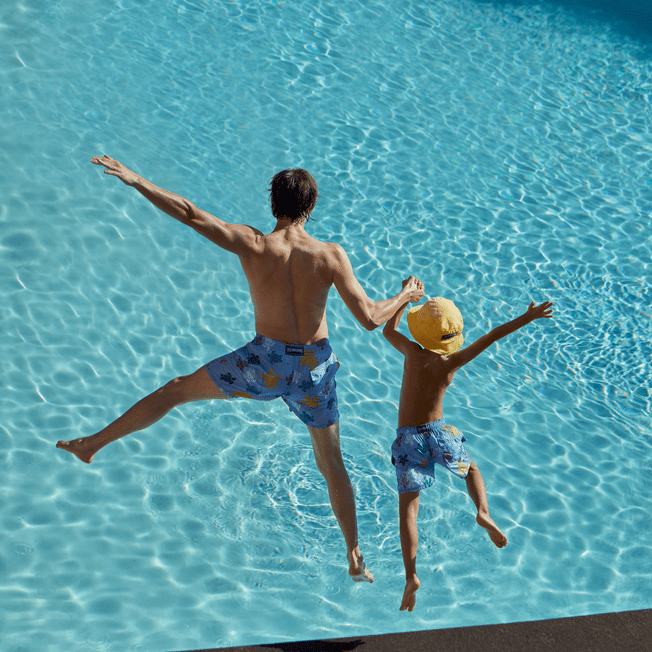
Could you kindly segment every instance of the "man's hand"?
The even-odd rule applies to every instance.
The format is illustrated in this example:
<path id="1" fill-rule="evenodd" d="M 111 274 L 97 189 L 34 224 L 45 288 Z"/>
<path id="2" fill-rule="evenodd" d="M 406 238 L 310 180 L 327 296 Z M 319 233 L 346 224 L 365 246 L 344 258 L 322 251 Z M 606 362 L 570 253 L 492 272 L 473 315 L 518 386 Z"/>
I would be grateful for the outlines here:
<path id="1" fill-rule="evenodd" d="M 535 306 L 534 302 L 531 302 L 525 314 L 525 315 L 530 322 L 536 319 L 545 318 L 552 318 L 552 308 L 553 303 L 549 301 L 545 301 L 545 302 L 537 306 Z"/>
<path id="2" fill-rule="evenodd" d="M 424 295 L 424 286 L 422 281 L 413 276 L 411 276 L 402 282 L 403 292 L 408 293 L 404 300 L 415 303 L 421 300 Z"/>
<path id="3" fill-rule="evenodd" d="M 116 160 L 113 159 L 106 155 L 102 157 L 95 156 L 90 159 L 93 164 L 104 166 L 107 169 L 103 171 L 106 174 L 118 177 L 122 181 L 129 186 L 134 186 L 140 179 L 139 175 L 130 170 Z"/>

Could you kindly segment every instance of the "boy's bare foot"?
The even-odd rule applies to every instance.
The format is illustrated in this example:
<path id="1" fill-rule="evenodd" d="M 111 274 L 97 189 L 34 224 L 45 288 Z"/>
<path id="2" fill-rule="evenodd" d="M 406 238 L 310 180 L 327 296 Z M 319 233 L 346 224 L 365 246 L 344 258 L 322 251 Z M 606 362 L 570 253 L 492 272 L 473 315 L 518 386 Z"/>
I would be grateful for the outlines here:
<path id="1" fill-rule="evenodd" d="M 75 455 L 82 461 L 88 464 L 91 463 L 96 452 L 97 452 L 95 448 L 91 447 L 88 441 L 89 437 L 87 437 L 69 441 L 61 441 L 57 442 L 56 447 L 67 451 Z"/>
<path id="2" fill-rule="evenodd" d="M 355 582 L 365 582 L 372 583 L 374 582 L 374 578 L 364 563 L 362 556 L 357 547 L 353 554 L 351 553 L 347 553 L 347 559 L 350 565 L 349 570 L 350 575 Z"/>
<path id="3" fill-rule="evenodd" d="M 407 580 L 400 608 L 400 611 L 406 610 L 410 612 L 414 610 L 416 599 L 415 593 L 420 587 L 420 582 L 416 575 L 413 579 Z"/>
<path id="4" fill-rule="evenodd" d="M 487 531 L 493 543 L 499 548 L 501 548 L 507 545 L 507 538 L 503 532 L 498 528 L 488 514 L 481 514 L 479 513 L 476 518 L 476 522 Z"/>

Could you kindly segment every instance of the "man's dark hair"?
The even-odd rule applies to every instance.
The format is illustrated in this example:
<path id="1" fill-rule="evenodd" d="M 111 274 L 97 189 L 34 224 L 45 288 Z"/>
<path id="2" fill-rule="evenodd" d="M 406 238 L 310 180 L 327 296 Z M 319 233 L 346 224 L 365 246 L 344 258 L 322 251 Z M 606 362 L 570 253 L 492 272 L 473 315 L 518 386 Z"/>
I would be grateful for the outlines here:
<path id="1" fill-rule="evenodd" d="M 297 168 L 284 170 L 276 174 L 270 182 L 271 211 L 276 219 L 288 218 L 294 221 L 308 218 L 314 207 L 318 196 L 317 184 L 313 177 L 305 170 Z"/>

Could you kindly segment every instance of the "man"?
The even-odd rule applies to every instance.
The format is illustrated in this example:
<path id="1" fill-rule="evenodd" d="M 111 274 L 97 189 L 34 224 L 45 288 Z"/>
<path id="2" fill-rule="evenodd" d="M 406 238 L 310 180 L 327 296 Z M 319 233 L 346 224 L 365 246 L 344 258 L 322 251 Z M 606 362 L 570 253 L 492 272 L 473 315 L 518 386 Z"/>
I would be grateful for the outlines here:
<path id="1" fill-rule="evenodd" d="M 210 362 L 190 375 L 177 378 L 137 403 L 118 419 L 94 435 L 71 441 L 60 441 L 56 445 L 89 464 L 97 452 L 109 443 L 156 422 L 174 407 L 188 402 L 211 399 L 229 399 L 237 396 L 265 400 L 280 397 L 309 429 L 317 467 L 326 480 L 330 501 L 346 542 L 349 573 L 355 581 L 373 582 L 373 576 L 366 568 L 359 548 L 354 494 L 340 451 L 335 374 L 339 365 L 329 346 L 325 307 L 330 286 L 334 285 L 348 308 L 365 329 L 372 330 L 383 324 L 406 302 L 416 302 L 423 297 L 423 284 L 414 277 L 404 280 L 402 290 L 392 298 L 376 302 L 370 300 L 355 277 L 348 257 L 340 245 L 318 241 L 306 233 L 304 226 L 318 198 L 317 184 L 308 172 L 300 169 L 284 170 L 273 177 L 270 191 L 272 212 L 277 221 L 274 231 L 267 234 L 246 225 L 230 224 L 198 208 L 186 199 L 157 187 L 108 156 L 91 158 L 91 162 L 106 168 L 104 172 L 135 188 L 155 206 L 226 250 L 238 256 L 249 285 L 255 316 L 256 338 L 244 347 Z"/>

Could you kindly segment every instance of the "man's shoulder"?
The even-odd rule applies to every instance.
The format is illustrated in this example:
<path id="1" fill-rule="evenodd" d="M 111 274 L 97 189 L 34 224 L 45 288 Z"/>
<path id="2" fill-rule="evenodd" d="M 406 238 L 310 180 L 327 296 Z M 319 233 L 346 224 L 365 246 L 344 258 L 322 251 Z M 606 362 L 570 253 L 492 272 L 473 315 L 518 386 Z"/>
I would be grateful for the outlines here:
<path id="1" fill-rule="evenodd" d="M 343 251 L 343 248 L 339 244 L 332 242 L 328 241 L 320 240 L 309 234 L 305 232 L 306 241 L 310 243 L 313 247 L 317 248 L 328 249 L 332 250 L 339 249 Z"/>
<path id="2" fill-rule="evenodd" d="M 349 259 L 343 246 L 335 242 L 327 241 L 316 241 L 321 251 L 328 255 L 333 261 L 340 263 Z"/>
<path id="3" fill-rule="evenodd" d="M 257 252 L 260 250 L 265 237 L 264 233 L 258 229 L 252 226 L 245 224 L 235 223 L 230 225 L 230 229 L 233 233 L 238 235 L 241 246 L 241 251 L 235 253 Z"/>
<path id="4" fill-rule="evenodd" d="M 346 252 L 342 246 L 334 242 L 319 240 L 310 235 L 304 244 L 315 254 L 320 254 L 327 257 L 328 264 L 339 264 L 342 260 L 347 258 Z"/>

